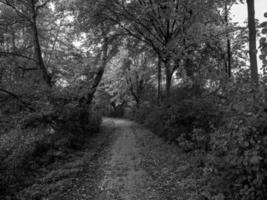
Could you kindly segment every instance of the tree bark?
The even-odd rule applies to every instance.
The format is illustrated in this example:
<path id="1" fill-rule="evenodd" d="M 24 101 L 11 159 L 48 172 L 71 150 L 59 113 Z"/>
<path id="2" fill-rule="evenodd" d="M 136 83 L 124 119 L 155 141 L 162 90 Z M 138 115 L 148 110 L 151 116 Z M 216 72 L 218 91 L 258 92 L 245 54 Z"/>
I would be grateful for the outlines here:
<path id="1" fill-rule="evenodd" d="M 252 83 L 256 86 L 259 84 L 258 72 L 257 63 L 257 58 L 256 39 L 256 32 L 255 19 L 255 15 L 254 0 L 247 0 L 248 18 L 249 37 L 249 48 L 250 62 L 250 66 Z"/>
<path id="2" fill-rule="evenodd" d="M 91 87 L 89 92 L 87 96 L 87 102 L 85 102 L 89 105 L 90 105 L 93 99 L 94 95 L 101 80 L 104 73 L 105 65 L 107 64 L 104 64 L 104 61 L 103 63 L 99 68 L 95 76 L 92 87 Z"/>
<path id="3" fill-rule="evenodd" d="M 42 72 L 43 78 L 48 86 L 51 87 L 52 87 L 52 84 L 51 77 L 48 72 L 44 63 L 42 56 L 42 52 L 39 40 L 39 38 L 37 26 L 37 14 L 35 6 L 35 0 L 31 0 L 31 5 L 32 19 L 31 23 L 32 27 L 34 44 L 35 54 L 37 62 Z"/>

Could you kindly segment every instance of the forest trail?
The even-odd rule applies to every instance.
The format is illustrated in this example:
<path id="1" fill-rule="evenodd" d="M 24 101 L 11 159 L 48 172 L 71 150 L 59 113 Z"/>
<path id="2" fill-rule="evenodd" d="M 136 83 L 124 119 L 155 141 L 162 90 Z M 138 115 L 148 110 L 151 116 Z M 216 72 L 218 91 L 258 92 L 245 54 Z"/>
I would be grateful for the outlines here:
<path id="1" fill-rule="evenodd" d="M 82 167 L 86 170 L 77 177 L 79 180 L 70 190 L 70 191 L 64 194 L 64 200 L 145 200 L 186 200 L 199 199 L 199 193 L 204 183 L 201 177 L 201 173 L 202 169 L 198 161 L 202 159 L 197 155 L 182 152 L 176 145 L 169 144 L 142 126 L 132 121 L 121 119 L 104 118 L 103 121 L 101 131 L 88 146 L 96 146 L 85 151 L 84 154 L 94 154 L 93 158 L 87 159 L 88 156 L 83 156 L 86 161 Z M 48 198 L 51 199 L 61 199 L 59 198 Z M 77 157 L 78 161 L 81 158 Z"/>
<path id="2" fill-rule="evenodd" d="M 98 200 L 145 200 L 154 199 L 152 200 L 161 199 L 158 194 L 150 187 L 151 177 L 147 173 L 142 167 L 142 160 L 141 147 L 145 144 L 141 141 L 146 137 L 147 131 L 140 129 L 136 123 L 130 121 L 119 119 L 104 119 L 103 124 L 112 122 L 115 127 L 115 132 L 114 134 L 116 138 L 113 144 L 105 162 L 103 168 L 104 172 L 104 176 L 99 185 L 101 192 L 97 199 Z"/>

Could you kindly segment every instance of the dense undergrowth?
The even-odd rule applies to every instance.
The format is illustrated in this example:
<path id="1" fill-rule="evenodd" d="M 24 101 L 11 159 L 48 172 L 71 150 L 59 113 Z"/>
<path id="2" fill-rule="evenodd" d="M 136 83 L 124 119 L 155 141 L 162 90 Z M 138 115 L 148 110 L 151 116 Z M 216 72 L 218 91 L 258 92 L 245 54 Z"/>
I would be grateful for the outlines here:
<path id="1" fill-rule="evenodd" d="M 27 109 L 21 110 L 16 113 L 10 113 L 6 112 L 1 115 L 1 125 L 3 128 L 0 137 L 0 189 L 0 199 L 22 199 L 23 195 L 18 197 L 21 192 L 28 193 L 24 189 L 35 184 L 36 178 L 42 174 L 51 172 L 44 182 L 50 181 L 57 178 L 57 176 L 67 176 L 72 173 L 78 173 L 78 171 L 72 171 L 68 170 L 52 173 L 56 166 L 68 159 L 70 154 L 83 148 L 85 143 L 90 136 L 99 131 L 101 121 L 101 117 L 93 108 L 93 106 L 90 107 L 83 103 L 83 99 L 67 99 L 61 94 L 52 94 L 45 100 L 42 96 L 37 100 L 35 99 L 31 105 L 31 110 Z M 28 195 L 32 196 L 32 199 L 41 199 L 34 193 L 40 192 L 40 188 L 31 187 L 31 190 Z M 52 187 L 47 189 L 47 193 L 54 188 Z"/>
<path id="2" fill-rule="evenodd" d="M 148 102 L 144 103 L 134 110 L 131 117 L 147 126 L 155 133 L 169 142 L 178 145 L 183 151 L 188 153 L 189 158 L 191 153 L 198 154 L 202 164 L 202 175 L 203 185 L 201 194 L 203 199 L 214 199 L 219 200 L 223 199 L 262 200 L 267 198 L 267 141 L 267 114 L 264 110 L 265 106 L 262 92 L 256 91 L 247 84 L 243 83 L 229 84 L 228 89 L 223 93 L 215 95 L 206 95 L 204 91 L 201 95 L 193 95 L 172 100 L 170 106 L 159 105 Z M 180 91 L 184 90 L 189 94 L 191 89 L 185 88 Z"/>

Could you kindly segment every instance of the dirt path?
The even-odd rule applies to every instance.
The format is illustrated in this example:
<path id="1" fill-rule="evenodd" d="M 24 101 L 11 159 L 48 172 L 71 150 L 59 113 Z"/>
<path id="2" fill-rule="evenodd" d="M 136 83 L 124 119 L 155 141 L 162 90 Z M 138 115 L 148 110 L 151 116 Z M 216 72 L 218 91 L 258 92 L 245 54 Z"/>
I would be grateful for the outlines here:
<path id="1" fill-rule="evenodd" d="M 206 180 L 203 176 L 204 171 L 202 165 L 203 161 L 201 157 L 192 153 L 187 153 L 181 152 L 177 146 L 166 143 L 162 139 L 136 123 L 127 120 L 107 118 L 103 120 L 102 130 L 94 139 L 90 139 L 90 143 L 86 149 L 79 155 L 75 157 L 77 161 L 81 161 L 82 171 L 78 176 L 74 176 L 76 181 L 72 182 L 70 190 L 62 193 L 58 196 L 47 198 L 47 200 L 138 200 L 199 200 L 202 192 L 202 188 L 205 184 Z M 78 167 L 71 167 L 72 171 Z"/>
<path id="2" fill-rule="evenodd" d="M 59 161 L 55 163 L 44 171 L 42 176 L 36 180 L 36 184 L 30 186 L 22 190 L 19 194 L 19 200 L 107 200 L 199 200 L 203 192 L 203 186 L 207 185 L 208 174 L 206 168 L 203 168 L 205 160 L 198 154 L 181 152 L 177 146 L 167 143 L 140 125 L 131 121 L 119 119 L 110 119 L 106 118 L 103 121 L 100 132 L 86 140 L 86 145 L 80 150 L 69 152 L 65 160 Z M 6 198 L 9 200 L 13 198 Z"/>
<path id="3" fill-rule="evenodd" d="M 104 119 L 104 124 L 111 121 L 115 123 L 115 129 L 116 127 L 115 135 L 116 139 L 111 148 L 109 157 L 106 161 L 104 167 L 104 177 L 99 186 L 101 190 L 101 193 L 97 199 L 100 200 L 147 200 L 151 199 L 155 200 L 160 199 L 158 193 L 151 188 L 150 184 L 151 182 L 151 178 L 142 167 L 141 163 L 142 159 L 140 148 L 142 145 L 140 138 L 145 137 L 141 129 L 137 132 L 136 129 L 138 125 L 132 122 L 126 120 L 112 119 Z"/>

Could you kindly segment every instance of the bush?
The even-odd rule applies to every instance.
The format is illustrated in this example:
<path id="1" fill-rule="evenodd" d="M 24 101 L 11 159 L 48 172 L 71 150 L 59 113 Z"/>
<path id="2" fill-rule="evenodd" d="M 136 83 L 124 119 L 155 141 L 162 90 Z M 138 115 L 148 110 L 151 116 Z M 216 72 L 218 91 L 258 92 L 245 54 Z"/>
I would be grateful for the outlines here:
<path id="1" fill-rule="evenodd" d="M 211 135 L 211 153 L 213 158 L 210 163 L 213 169 L 214 176 L 220 177 L 220 181 L 222 182 L 217 189 L 225 194 L 228 199 L 255 200 L 254 199 L 260 200 L 267 199 L 266 182 L 267 184 L 267 164 L 266 160 L 267 154 L 266 150 L 267 148 L 267 126 L 266 122 L 267 118 L 267 114 L 264 110 L 265 104 L 263 92 L 251 86 L 250 82 L 244 82 L 244 80 L 237 79 L 237 83 L 232 83 L 230 82 L 224 95 L 224 102 L 221 103 L 221 109 L 223 110 L 221 123 L 219 127 L 217 127 Z"/>
<path id="2" fill-rule="evenodd" d="M 86 110 L 74 104 L 67 104 L 59 107 L 33 113 L 24 114 L 19 124 L 10 131 L 4 134 L 0 135 L 0 158 L 2 161 L 0 164 L 0 178 L 1 194 L 10 193 L 15 193 L 14 189 L 19 189 L 21 183 L 22 185 L 34 176 L 34 171 L 53 163 L 58 159 L 64 158 L 64 155 L 70 150 L 78 149 L 82 148 L 85 141 L 85 138 L 99 131 L 99 127 L 101 123 L 101 119 L 100 115 L 92 109 Z"/>
<path id="3" fill-rule="evenodd" d="M 218 126 L 220 121 L 220 114 L 217 107 L 216 107 L 211 98 L 196 98 L 194 99 L 187 99 L 183 100 L 178 103 L 173 103 L 171 107 L 164 106 L 148 105 L 142 105 L 135 111 L 134 116 L 137 120 L 137 121 L 142 122 L 148 127 L 155 133 L 164 138 L 170 142 L 174 142 L 184 148 L 184 150 L 203 149 L 208 149 L 209 147 L 210 132 L 212 131 L 214 127 Z"/>
<path id="4" fill-rule="evenodd" d="M 259 200 L 267 198 L 267 190 L 266 186 L 267 180 L 267 126 L 266 122 L 267 120 L 267 113 L 263 113 L 260 115 L 254 115 L 248 116 L 240 115 L 231 118 L 212 135 L 213 154 L 218 158 L 214 165 L 215 170 L 221 173 L 221 177 L 226 180 L 228 186 L 226 192 L 231 198 L 235 199 L 250 200 L 259 199 Z"/>
<path id="5" fill-rule="evenodd" d="M 58 132 L 64 135 L 63 137 L 68 138 L 67 142 L 68 146 L 76 149 L 82 147 L 85 141 L 84 138 L 90 136 L 95 133 L 99 131 L 99 128 L 102 120 L 100 115 L 95 111 L 93 109 L 89 110 L 85 110 L 84 108 L 80 107 L 76 108 L 70 107 L 72 108 L 65 109 L 69 111 L 65 112 L 60 112 L 58 113 L 60 121 L 57 128 Z M 68 107 L 68 105 L 65 106 Z"/>
<path id="6" fill-rule="evenodd" d="M 1 194 L 5 194 L 5 192 L 15 192 L 8 189 L 16 188 L 16 185 L 19 185 L 23 179 L 27 180 L 33 176 L 33 171 L 44 164 L 48 164 L 42 161 L 43 156 L 45 155 L 52 146 L 51 141 L 51 135 L 48 131 L 41 129 L 22 130 L 17 128 L 5 134 L 0 136 L 0 159 L 2 160 L 0 164 L 0 168 L 1 172 L 0 176 Z"/>
<path id="7" fill-rule="evenodd" d="M 143 124 L 146 120 L 149 114 L 158 108 L 159 107 L 155 105 L 148 102 L 144 103 L 143 103 L 137 107 L 133 107 L 128 110 L 127 113 L 127 117 L 138 122 Z"/>
<path id="8" fill-rule="evenodd" d="M 155 133 L 169 141 L 174 142 L 186 151 L 196 150 L 197 154 L 201 155 L 205 149 L 206 160 L 203 164 L 204 169 L 208 171 L 203 174 L 204 179 L 207 180 L 207 185 L 203 186 L 205 199 L 229 199 L 252 200 L 260 200 L 267 199 L 267 115 L 263 92 L 257 88 L 251 87 L 251 83 L 237 77 L 236 83 L 229 81 L 223 91 L 220 91 L 218 96 L 212 96 L 204 98 L 200 95 L 196 96 L 190 94 L 178 96 L 179 102 L 172 102 L 171 106 L 159 106 L 147 104 L 140 106 L 134 113 L 135 118 L 142 122 Z"/>

